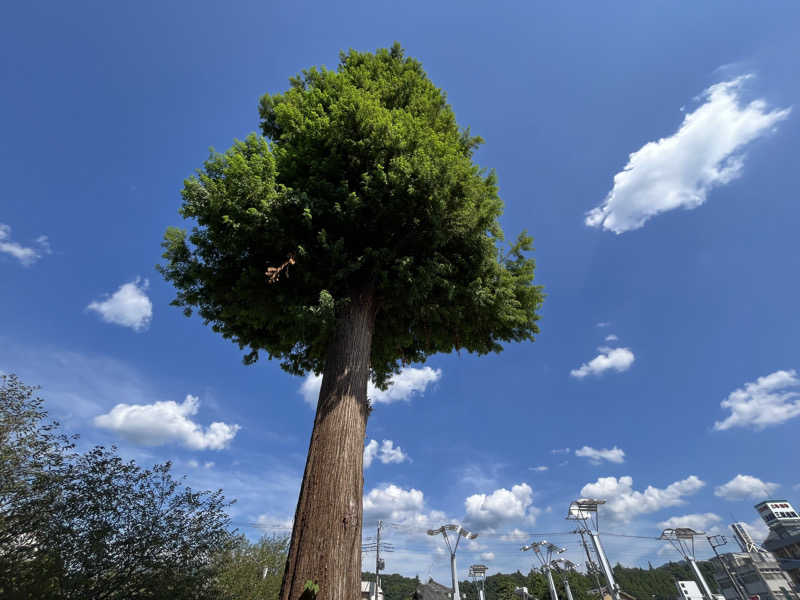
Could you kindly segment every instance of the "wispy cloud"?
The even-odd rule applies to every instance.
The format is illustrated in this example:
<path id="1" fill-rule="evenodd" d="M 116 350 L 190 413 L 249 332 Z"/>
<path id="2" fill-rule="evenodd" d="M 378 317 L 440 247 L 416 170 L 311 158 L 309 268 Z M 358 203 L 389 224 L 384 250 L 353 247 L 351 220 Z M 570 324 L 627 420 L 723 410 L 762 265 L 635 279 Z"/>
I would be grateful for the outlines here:
<path id="1" fill-rule="evenodd" d="M 391 378 L 391 382 L 387 390 L 379 390 L 370 382 L 368 386 L 368 397 L 371 403 L 388 404 L 400 401 L 408 401 L 416 395 L 422 395 L 430 385 L 438 381 L 442 375 L 441 369 L 436 369 L 427 366 L 420 368 L 405 368 Z M 312 406 L 316 406 L 322 381 L 322 375 L 311 374 L 307 375 L 300 387 L 300 392 L 306 403 Z"/>
<path id="2" fill-rule="evenodd" d="M 754 476 L 738 474 L 738 475 L 726 483 L 716 488 L 714 492 L 716 496 L 724 499 L 733 501 L 746 499 L 757 500 L 764 500 L 780 487 L 778 483 L 766 482 Z"/>
<path id="3" fill-rule="evenodd" d="M 585 220 L 586 225 L 612 231 L 618 234 L 642 227 L 647 220 L 661 213 L 679 208 L 693 209 L 705 203 L 709 190 L 728 183 L 741 175 L 744 160 L 743 149 L 747 144 L 764 135 L 790 114 L 790 108 L 768 111 L 766 102 L 761 98 L 744 104 L 741 97 L 743 83 L 753 76 L 746 75 L 712 85 L 702 95 L 704 102 L 695 110 L 687 114 L 679 128 L 673 135 L 648 143 L 630 155 L 626 167 L 614 176 L 614 185 L 602 204 L 589 212 Z"/>
<path id="4" fill-rule="evenodd" d="M 619 340 L 618 336 L 614 334 L 610 334 L 605 337 L 605 341 L 608 342 L 614 342 Z"/>
<path id="5" fill-rule="evenodd" d="M 378 441 L 373 439 L 368 442 L 365 446 L 363 454 L 363 468 L 369 468 L 376 457 L 383 464 L 398 464 L 410 460 L 408 456 L 400 446 L 394 446 L 393 440 L 383 440 L 379 445 Z"/>
<path id="6" fill-rule="evenodd" d="M 709 512 L 707 513 L 700 513 L 688 514 L 680 516 L 675 516 L 663 521 L 658 524 L 659 528 L 663 529 L 670 528 L 690 528 L 695 530 L 708 532 L 714 525 L 723 519 L 714 513 Z"/>
<path id="7" fill-rule="evenodd" d="M 760 431 L 766 427 L 781 424 L 800 415 L 800 381 L 795 370 L 785 371 L 781 370 L 759 378 L 754 382 L 746 383 L 744 387 L 734 390 L 721 404 L 722 408 L 730 409 L 731 413 L 725 420 L 716 422 L 714 426 L 714 430 L 724 430 L 736 427 L 750 427 Z"/>
<path id="8" fill-rule="evenodd" d="M 109 413 L 97 416 L 93 422 L 97 427 L 113 431 L 129 441 L 146 446 L 155 446 L 171 443 L 178 443 L 193 450 L 220 450 L 227 447 L 240 429 L 240 425 L 232 425 L 221 422 L 214 422 L 205 429 L 190 418 L 199 412 L 199 398 L 188 394 L 181 404 L 172 401 L 158 402 L 151 404 L 117 404 Z"/>
<path id="9" fill-rule="evenodd" d="M 151 321 L 152 315 L 152 304 L 146 293 L 149 284 L 147 279 L 138 278 L 133 281 L 123 284 L 111 296 L 99 301 L 94 301 L 89 304 L 87 309 L 97 312 L 105 322 L 129 327 L 138 332 L 145 330 Z"/>
<path id="10" fill-rule="evenodd" d="M 52 253 L 47 236 L 39 236 L 31 246 L 24 246 L 16 242 L 11 240 L 11 227 L 6 224 L 0 223 L 0 253 L 6 254 L 11 256 L 17 260 L 24 266 L 29 266 L 33 264 L 45 255 Z"/>
<path id="11" fill-rule="evenodd" d="M 549 467 L 544 465 L 540 465 L 542 466 L 530 467 L 528 469 L 536 472 L 544 472 L 549 470 Z"/>
<path id="12" fill-rule="evenodd" d="M 602 347 L 598 349 L 599 354 L 587 363 L 582 364 L 579 368 L 571 370 L 570 375 L 575 378 L 582 379 L 589 375 L 600 375 L 610 370 L 618 372 L 623 372 L 629 370 L 635 359 L 634 353 L 628 348 L 614 348 Z"/>
<path id="13" fill-rule="evenodd" d="M 606 461 L 614 463 L 623 463 L 625 459 L 625 452 L 616 446 L 611 449 L 596 449 L 589 446 L 585 446 L 575 450 L 575 456 L 586 458 L 593 464 L 599 464 L 603 461 Z"/>

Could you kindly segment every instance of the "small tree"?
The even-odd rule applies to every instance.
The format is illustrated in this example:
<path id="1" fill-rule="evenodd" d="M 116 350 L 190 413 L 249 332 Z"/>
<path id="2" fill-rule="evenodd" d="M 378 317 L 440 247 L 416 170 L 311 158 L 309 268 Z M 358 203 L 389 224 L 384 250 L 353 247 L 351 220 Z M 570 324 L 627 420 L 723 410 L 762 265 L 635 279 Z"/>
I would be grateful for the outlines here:
<path id="1" fill-rule="evenodd" d="M 264 536 L 255 543 L 251 542 L 242 534 L 236 538 L 233 544 L 215 556 L 214 565 L 216 586 L 224 599 L 237 600 L 277 600 L 279 592 L 288 550 L 288 537 Z"/>
<path id="2" fill-rule="evenodd" d="M 501 350 L 501 341 L 533 340 L 542 292 L 533 282 L 534 260 L 525 256 L 533 240 L 523 234 L 505 250 L 498 220 L 502 210 L 494 172 L 484 173 L 473 161 L 473 152 L 482 140 L 459 127 L 442 91 L 430 82 L 418 61 L 408 58 L 397 44 L 374 54 L 351 51 L 341 55 L 337 71 L 313 68 L 292 79 L 288 92 L 263 96 L 259 107 L 264 138 L 252 134 L 223 154 L 213 154 L 196 176 L 184 181 L 182 216 L 197 222 L 189 235 L 177 228 L 167 229 L 162 274 L 178 288 L 175 303 L 189 315 L 194 310 L 219 333 L 247 349 L 245 363 L 255 362 L 262 351 L 292 374 L 323 373 L 323 377 L 280 598 L 299 598 L 308 579 L 319 583 L 321 598 L 350 599 L 359 597 L 363 478 L 362 453 L 368 412 L 367 383 L 370 377 L 382 388 L 404 364 L 423 361 L 432 354 L 462 349 L 480 354 Z"/>

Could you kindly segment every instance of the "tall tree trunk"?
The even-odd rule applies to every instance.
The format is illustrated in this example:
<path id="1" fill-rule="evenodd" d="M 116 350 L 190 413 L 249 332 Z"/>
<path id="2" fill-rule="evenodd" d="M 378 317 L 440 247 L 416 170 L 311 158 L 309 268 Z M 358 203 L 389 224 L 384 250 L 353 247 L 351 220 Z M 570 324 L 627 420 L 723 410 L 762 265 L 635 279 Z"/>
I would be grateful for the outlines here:
<path id="1" fill-rule="evenodd" d="M 280 593 L 280 600 L 298 600 L 303 593 L 305 583 L 310 580 L 319 586 L 318 599 L 323 600 L 358 600 L 360 596 L 363 473 L 363 449 L 368 412 L 367 395 L 371 347 L 376 309 L 372 290 L 355 294 L 338 318 L 334 338 L 328 350 L 304 475 L 297 506 L 287 562 Z"/>

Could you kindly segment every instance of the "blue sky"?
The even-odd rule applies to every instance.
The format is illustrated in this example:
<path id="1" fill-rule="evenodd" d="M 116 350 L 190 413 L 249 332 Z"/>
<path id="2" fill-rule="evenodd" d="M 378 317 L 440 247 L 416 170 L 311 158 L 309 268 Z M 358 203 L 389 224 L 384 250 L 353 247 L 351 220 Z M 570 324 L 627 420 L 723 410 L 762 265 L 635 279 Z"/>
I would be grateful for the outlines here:
<path id="1" fill-rule="evenodd" d="M 498 171 L 507 234 L 526 228 L 536 238 L 537 280 L 547 291 L 537 342 L 509 346 L 498 356 L 441 355 L 404 373 L 391 393 L 378 396 L 368 427 L 364 517 L 369 527 L 382 517 L 397 551 L 386 559 L 388 571 L 447 579 L 441 541 L 423 535 L 427 526 L 458 519 L 483 533 L 474 543 L 459 550 L 460 566 L 483 561 L 493 570 L 528 570 L 531 561 L 518 548 L 543 532 L 581 559 L 565 515 L 568 502 L 581 494 L 606 496 L 602 528 L 611 533 L 657 536 L 665 525 L 725 530 L 734 518 L 758 526 L 752 505 L 768 496 L 800 499 L 796 447 L 800 434 L 800 351 L 797 159 L 800 150 L 797 5 L 788 1 L 766 7 L 718 2 L 690 5 L 663 2 L 599 4 L 394 2 L 334 3 L 18 3 L 8 7 L 0 24 L 1 160 L 4 187 L 0 204 L 0 369 L 42 386 L 49 410 L 86 443 L 114 444 L 142 463 L 171 459 L 194 487 L 221 487 L 239 502 L 232 509 L 233 522 L 252 535 L 286 526 L 293 513 L 313 418 L 313 381 L 290 376 L 268 361 L 245 367 L 238 349 L 169 304 L 174 291 L 154 272 L 165 227 L 178 224 L 181 181 L 200 165 L 211 145 L 220 151 L 257 128 L 259 95 L 286 89 L 288 77 L 313 64 L 334 67 L 341 49 L 373 50 L 399 40 L 446 92 L 460 123 L 486 139 L 476 161 Z M 607 536 L 611 562 L 644 565 L 677 556 L 657 541 Z"/>

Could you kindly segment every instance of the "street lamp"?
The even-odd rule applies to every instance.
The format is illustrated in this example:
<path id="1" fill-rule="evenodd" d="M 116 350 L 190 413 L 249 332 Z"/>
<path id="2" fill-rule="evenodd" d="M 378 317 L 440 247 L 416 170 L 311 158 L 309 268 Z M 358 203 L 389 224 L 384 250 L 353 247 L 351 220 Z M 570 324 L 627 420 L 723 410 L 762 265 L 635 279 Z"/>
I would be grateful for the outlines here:
<path id="1" fill-rule="evenodd" d="M 569 582 L 568 575 L 569 571 L 575 571 L 576 565 L 567 559 L 559 558 L 560 559 L 553 560 L 551 564 L 560 574 L 567 596 L 568 600 L 574 600 Z M 561 564 L 563 568 L 560 567 Z"/>
<path id="2" fill-rule="evenodd" d="M 441 534 L 444 538 L 446 544 L 450 553 L 452 582 L 453 596 L 453 600 L 461 600 L 457 577 L 456 560 L 456 551 L 461 538 L 474 539 L 479 535 L 465 529 L 461 526 L 456 524 L 447 524 L 435 529 L 427 531 L 428 535 L 433 536 Z M 453 531 L 456 539 L 452 544 L 446 532 Z"/>
<path id="3" fill-rule="evenodd" d="M 485 579 L 488 568 L 484 565 L 471 565 L 469 571 L 469 575 L 472 579 L 474 584 L 478 590 L 479 598 L 481 600 L 485 600 Z M 480 586 L 478 586 L 478 582 L 480 582 Z"/>
<path id="4" fill-rule="evenodd" d="M 581 498 L 570 503 L 566 519 L 578 521 L 582 525 L 576 531 L 580 536 L 584 544 L 590 564 L 591 558 L 585 543 L 584 535 L 588 535 L 592 543 L 608 584 L 609 592 L 614 600 L 620 600 L 619 588 L 614 578 L 613 573 L 599 538 L 599 518 L 598 507 L 606 503 L 605 499 Z M 603 590 L 597 590 L 602 594 Z"/>
<path id="5" fill-rule="evenodd" d="M 553 555 L 565 552 L 566 550 L 544 540 L 541 540 L 522 547 L 521 550 L 524 551 L 533 550 L 538 559 L 541 564 L 541 570 L 546 575 L 551 596 L 551 600 L 558 600 L 556 589 L 553 580 L 550 568 Z"/>
<path id="6" fill-rule="evenodd" d="M 709 600 L 714 600 L 713 595 L 705 579 L 697 566 L 695 558 L 694 537 L 704 535 L 704 532 L 698 532 L 690 528 L 670 528 L 664 530 L 659 539 L 669 541 L 673 546 L 690 565 L 697 579 L 701 586 L 704 596 Z"/>

